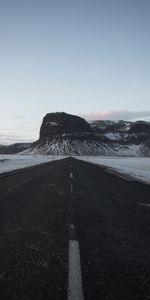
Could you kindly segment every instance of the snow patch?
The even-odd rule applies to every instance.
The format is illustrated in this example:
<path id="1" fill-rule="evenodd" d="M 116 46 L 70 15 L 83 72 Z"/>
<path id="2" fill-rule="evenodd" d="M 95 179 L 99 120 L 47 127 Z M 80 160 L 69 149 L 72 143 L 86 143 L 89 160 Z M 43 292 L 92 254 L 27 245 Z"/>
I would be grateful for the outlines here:
<path id="1" fill-rule="evenodd" d="M 112 140 L 120 140 L 121 138 L 121 137 L 120 133 L 117 133 L 109 132 L 105 134 L 104 135 L 104 136 Z"/>
<path id="2" fill-rule="evenodd" d="M 49 122 L 48 121 L 44 123 L 47 125 L 54 126 L 58 126 L 58 122 L 51 122 L 53 121 Z"/>
<path id="3" fill-rule="evenodd" d="M 139 157 L 141 158 L 131 157 L 102 157 L 94 156 L 81 157 L 81 156 L 77 158 L 83 160 L 84 160 L 92 163 L 111 168 L 118 173 L 119 172 L 120 174 L 129 176 L 143 182 L 150 184 L 150 158 L 145 158 Z"/>
<path id="4" fill-rule="evenodd" d="M 0 155 L 0 174 L 9 172 L 20 169 L 45 163 L 55 160 L 61 159 L 65 157 L 63 156 L 57 156 L 39 155 L 22 155 L 16 154 L 18 155 Z"/>

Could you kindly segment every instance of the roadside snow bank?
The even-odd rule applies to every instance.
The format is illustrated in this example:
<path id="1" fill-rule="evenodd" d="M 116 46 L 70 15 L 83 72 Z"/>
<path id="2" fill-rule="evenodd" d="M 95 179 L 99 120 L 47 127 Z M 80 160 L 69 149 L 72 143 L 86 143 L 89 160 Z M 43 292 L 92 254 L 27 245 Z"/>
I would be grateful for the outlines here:
<path id="1" fill-rule="evenodd" d="M 132 177 L 140 181 L 145 182 L 150 184 L 150 158 L 132 157 L 117 157 L 119 158 L 113 157 L 91 157 L 85 157 L 81 156 L 83 157 L 78 157 L 78 159 L 81 159 L 89 162 L 108 167 L 121 174 L 121 175 L 124 174 L 128 176 Z"/>
<path id="2" fill-rule="evenodd" d="M 60 159 L 65 158 L 62 156 L 55 156 L 37 155 L 21 155 L 17 154 L 19 155 L 0 155 L 0 174 L 16 170 L 32 166 Z"/>

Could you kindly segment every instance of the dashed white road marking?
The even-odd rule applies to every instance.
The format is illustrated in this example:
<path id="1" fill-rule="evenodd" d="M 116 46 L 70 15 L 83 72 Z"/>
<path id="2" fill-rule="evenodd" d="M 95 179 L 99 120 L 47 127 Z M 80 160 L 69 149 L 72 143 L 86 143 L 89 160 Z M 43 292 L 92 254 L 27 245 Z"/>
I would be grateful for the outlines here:
<path id="1" fill-rule="evenodd" d="M 82 300 L 84 299 L 83 292 L 82 283 L 81 268 L 80 257 L 79 242 L 76 240 L 72 239 L 70 240 L 69 241 L 69 271 L 68 290 L 68 300 Z M 70 229 L 73 230 L 76 228 L 72 224 Z"/>
<path id="2" fill-rule="evenodd" d="M 149 207 L 150 209 L 150 204 L 146 203 L 140 203 L 139 205 L 143 207 Z"/>
<path id="3" fill-rule="evenodd" d="M 74 224 L 70 224 L 70 231 L 73 232 L 75 231 L 75 227 Z"/>
<path id="4" fill-rule="evenodd" d="M 70 193 L 73 194 L 73 184 L 71 182 L 70 189 Z"/>
<path id="5" fill-rule="evenodd" d="M 73 174 L 74 173 L 70 172 L 70 178 L 73 178 Z"/>

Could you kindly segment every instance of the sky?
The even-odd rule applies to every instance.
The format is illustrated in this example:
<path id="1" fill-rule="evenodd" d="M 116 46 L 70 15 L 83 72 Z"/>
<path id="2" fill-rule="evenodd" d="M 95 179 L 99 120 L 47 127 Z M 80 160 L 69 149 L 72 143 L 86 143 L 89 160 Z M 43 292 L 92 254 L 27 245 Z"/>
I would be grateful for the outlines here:
<path id="1" fill-rule="evenodd" d="M 82 116 L 88 120 L 95 119 L 113 119 L 135 120 L 142 119 L 150 121 L 150 0 L 144 0 L 44 0 L 0 0 L 0 119 L 0 144 L 7 144 L 20 141 L 33 141 L 38 139 L 40 126 L 43 118 L 46 113 L 61 111 Z"/>

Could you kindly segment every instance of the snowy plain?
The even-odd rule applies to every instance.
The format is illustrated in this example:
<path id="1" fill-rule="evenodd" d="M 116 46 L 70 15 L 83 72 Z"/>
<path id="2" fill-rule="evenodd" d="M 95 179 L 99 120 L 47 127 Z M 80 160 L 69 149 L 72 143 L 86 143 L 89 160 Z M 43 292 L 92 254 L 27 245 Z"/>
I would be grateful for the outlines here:
<path id="1" fill-rule="evenodd" d="M 130 178 L 134 178 L 140 181 L 150 184 L 150 158 L 136 157 L 117 157 L 89 156 L 83 156 L 77 158 L 80 159 L 96 164 L 107 167 L 109 171 L 115 171 L 117 174 L 129 176 Z"/>
<path id="2" fill-rule="evenodd" d="M 147 183 L 150 184 L 150 158 L 136 157 L 120 157 L 88 156 L 77 156 L 76 158 L 96 164 L 107 167 L 109 171 L 113 171 L 120 174 L 121 175 L 125 175 Z M 15 155 L 0 155 L 0 174 L 5 173 L 24 168 L 49 162 L 51 161 L 65 158 L 67 156 L 60 156 L 38 155 L 22 155 L 19 154 Z"/>
<path id="3" fill-rule="evenodd" d="M 44 163 L 50 162 L 51 161 L 61 159 L 65 157 L 59 156 L 40 155 L 24 155 L 14 154 L 12 155 L 0 155 L 0 174 L 10 172 L 16 170 L 21 169 L 32 166 L 37 165 Z"/>

